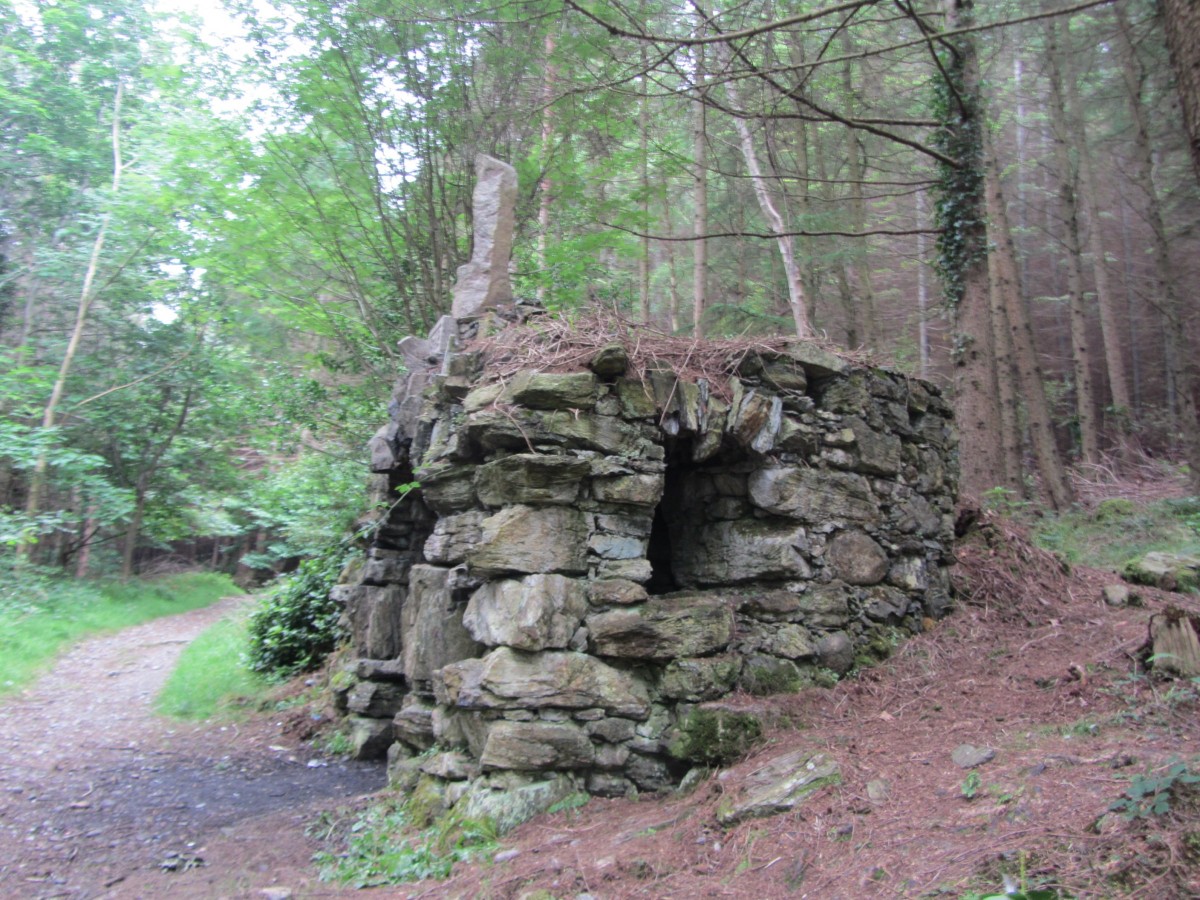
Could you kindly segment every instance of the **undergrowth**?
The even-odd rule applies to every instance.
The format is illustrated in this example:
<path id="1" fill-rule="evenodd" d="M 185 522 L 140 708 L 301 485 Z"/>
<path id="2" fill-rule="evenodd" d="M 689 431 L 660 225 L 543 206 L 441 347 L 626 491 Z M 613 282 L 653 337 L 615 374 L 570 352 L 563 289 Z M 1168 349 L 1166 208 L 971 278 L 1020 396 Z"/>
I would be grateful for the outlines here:
<path id="1" fill-rule="evenodd" d="M 338 602 L 330 598 L 330 592 L 343 568 L 355 552 L 351 542 L 340 542 L 320 556 L 303 561 L 295 572 L 280 577 L 267 591 L 249 622 L 249 666 L 253 671 L 271 676 L 284 677 L 315 668 L 333 651 L 340 636 L 338 626 L 341 608 Z"/>
<path id="2" fill-rule="evenodd" d="M 66 578 L 50 570 L 28 566 L 10 566 L 0 573 L 0 696 L 18 690 L 35 677 L 67 644 L 92 634 L 117 630 L 157 618 L 206 606 L 223 597 L 240 592 L 225 574 L 194 572 L 152 579 L 95 581 Z"/>
<path id="3" fill-rule="evenodd" d="M 448 878 L 455 864 L 481 858 L 497 848 L 497 832 L 494 824 L 485 819 L 470 819 L 452 812 L 445 814 L 424 829 L 413 824 L 421 818 L 399 797 L 366 808 L 351 821 L 326 814 L 308 829 L 308 835 L 343 844 L 339 852 L 322 850 L 313 857 L 320 867 L 320 879 L 348 884 L 358 888 Z"/>

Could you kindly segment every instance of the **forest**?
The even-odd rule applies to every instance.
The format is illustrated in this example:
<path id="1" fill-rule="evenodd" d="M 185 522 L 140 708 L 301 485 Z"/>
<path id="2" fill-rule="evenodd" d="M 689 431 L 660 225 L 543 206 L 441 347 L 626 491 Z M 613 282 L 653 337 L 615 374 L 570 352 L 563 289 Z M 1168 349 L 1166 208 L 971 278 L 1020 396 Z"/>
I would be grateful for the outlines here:
<path id="1" fill-rule="evenodd" d="M 395 342 L 425 332 L 448 308 L 456 270 L 470 255 L 473 158 L 483 152 L 510 162 L 520 173 L 513 275 L 516 292 L 565 317 L 600 307 L 656 332 L 697 336 L 793 335 L 856 351 L 952 390 L 960 427 L 963 498 L 1071 507 L 1071 469 L 1116 471 L 1153 459 L 1183 467 L 1200 494 L 1194 363 L 1200 202 L 1200 17 L 1186 0 L 765 0 L 733 4 L 595 0 L 231 0 L 200 15 L 162 0 L 0 0 L 0 557 L 6 570 L 34 565 L 70 575 L 147 573 L 180 565 L 267 572 L 319 553 L 351 529 L 364 501 L 365 441 L 384 419 L 388 396 L 403 367 Z"/>

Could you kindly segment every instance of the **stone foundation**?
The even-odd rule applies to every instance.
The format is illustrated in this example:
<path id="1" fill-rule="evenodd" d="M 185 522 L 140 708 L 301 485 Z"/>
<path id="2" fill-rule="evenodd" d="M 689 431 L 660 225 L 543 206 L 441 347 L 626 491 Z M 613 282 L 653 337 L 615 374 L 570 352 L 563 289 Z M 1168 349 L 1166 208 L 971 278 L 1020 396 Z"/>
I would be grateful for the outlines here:
<path id="1" fill-rule="evenodd" d="M 675 786 L 688 769 L 744 750 L 759 724 L 728 695 L 777 693 L 827 681 L 887 652 L 901 636 L 946 613 L 955 475 L 951 410 L 934 387 L 893 372 L 847 362 L 814 347 L 794 343 L 787 352 L 747 353 L 727 386 L 677 378 L 663 368 L 642 378 L 631 375 L 626 348 L 614 344 L 598 352 L 585 371 L 549 374 L 523 370 L 503 379 L 485 370 L 478 353 L 452 353 L 437 369 L 418 366 L 391 406 L 393 419 L 372 441 L 373 491 L 385 506 L 372 544 L 338 587 L 357 661 L 340 698 L 355 721 L 364 755 L 392 743 L 393 761 L 438 747 L 406 765 L 455 788 L 441 797 L 484 805 L 488 791 L 561 785 L 608 796 Z M 420 484 L 397 500 L 399 486 Z"/>

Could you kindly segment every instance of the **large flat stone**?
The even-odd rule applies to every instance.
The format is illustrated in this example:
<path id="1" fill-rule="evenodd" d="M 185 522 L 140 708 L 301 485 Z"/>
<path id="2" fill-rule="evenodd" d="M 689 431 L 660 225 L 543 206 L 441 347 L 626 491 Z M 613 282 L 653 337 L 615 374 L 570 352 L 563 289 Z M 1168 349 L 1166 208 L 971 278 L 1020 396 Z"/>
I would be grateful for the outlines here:
<path id="1" fill-rule="evenodd" d="M 582 512 L 570 508 L 553 506 L 541 508 L 518 505 L 504 508 L 482 521 L 480 541 L 465 557 L 472 571 L 481 575 L 497 575 L 507 573 L 543 573 L 582 574 L 586 572 L 588 527 Z"/>
<path id="2" fill-rule="evenodd" d="M 528 653 L 501 647 L 481 659 L 466 660 L 446 666 L 435 683 L 439 702 L 462 708 L 489 709 L 536 709 L 545 708 L 582 709 L 601 708 L 611 715 L 642 720 L 650 714 L 650 703 L 645 686 L 631 676 L 583 653 L 550 651 L 539 653 Z"/>
<path id="3" fill-rule="evenodd" d="M 841 783 L 840 768 L 835 760 L 825 754 L 799 750 L 778 757 L 766 765 L 758 768 L 731 791 L 724 794 L 717 808 L 717 820 L 727 827 L 748 819 L 761 818 L 792 811 L 820 789 L 829 785 Z"/>
<path id="4" fill-rule="evenodd" d="M 804 527 L 790 522 L 753 519 L 742 519 L 708 523 L 673 546 L 672 565 L 677 582 L 686 586 L 726 585 L 765 580 L 802 580 L 811 576 L 811 570 L 804 554 L 808 548 L 808 539 Z"/>
<path id="5" fill-rule="evenodd" d="M 586 620 L 594 652 L 601 656 L 644 659 L 669 659 L 702 655 L 726 647 L 733 637 L 734 617 L 732 606 L 721 597 L 695 594 L 677 594 L 654 597 L 640 606 L 617 609 L 589 616 Z"/>
<path id="6" fill-rule="evenodd" d="M 814 525 L 822 525 L 832 522 L 874 522 L 880 517 L 879 510 L 865 478 L 853 473 L 797 467 L 761 468 L 751 474 L 748 483 L 750 498 L 757 507 L 774 514 L 786 516 Z"/>
<path id="7" fill-rule="evenodd" d="M 489 463 L 478 468 L 475 478 L 475 489 L 481 502 L 490 507 L 519 504 L 570 504 L 578 498 L 582 479 L 588 474 L 590 467 L 587 461 L 571 457 L 540 454 L 516 454 Z"/>
<path id="8" fill-rule="evenodd" d="M 529 771 L 576 769 L 589 767 L 594 762 L 595 754 L 592 742 L 579 726 L 568 723 L 499 721 L 490 726 L 480 763 L 484 769 L 507 769 Z"/>
<path id="9" fill-rule="evenodd" d="M 595 401 L 598 382 L 596 376 L 590 372 L 582 372 L 559 374 L 541 373 L 523 369 L 515 375 L 505 394 L 516 404 L 528 408 L 553 410 L 564 409 L 590 410 Z"/>

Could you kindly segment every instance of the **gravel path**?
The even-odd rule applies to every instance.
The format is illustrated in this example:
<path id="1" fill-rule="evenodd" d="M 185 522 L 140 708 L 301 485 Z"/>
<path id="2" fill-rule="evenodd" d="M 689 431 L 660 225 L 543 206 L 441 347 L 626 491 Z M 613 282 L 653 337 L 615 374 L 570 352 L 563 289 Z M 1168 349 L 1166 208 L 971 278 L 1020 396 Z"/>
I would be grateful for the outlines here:
<path id="1" fill-rule="evenodd" d="M 267 896 L 262 889 L 279 886 L 276 896 L 313 897 L 339 893 L 316 881 L 307 862 L 313 848 L 303 829 L 319 811 L 384 786 L 382 766 L 323 761 L 282 736 L 276 722 L 265 720 L 242 725 L 186 724 L 154 716 L 150 705 L 187 643 L 247 599 L 229 598 L 215 605 L 82 642 L 58 660 L 53 669 L 22 694 L 0 704 L 0 898 L 216 897 Z"/>

